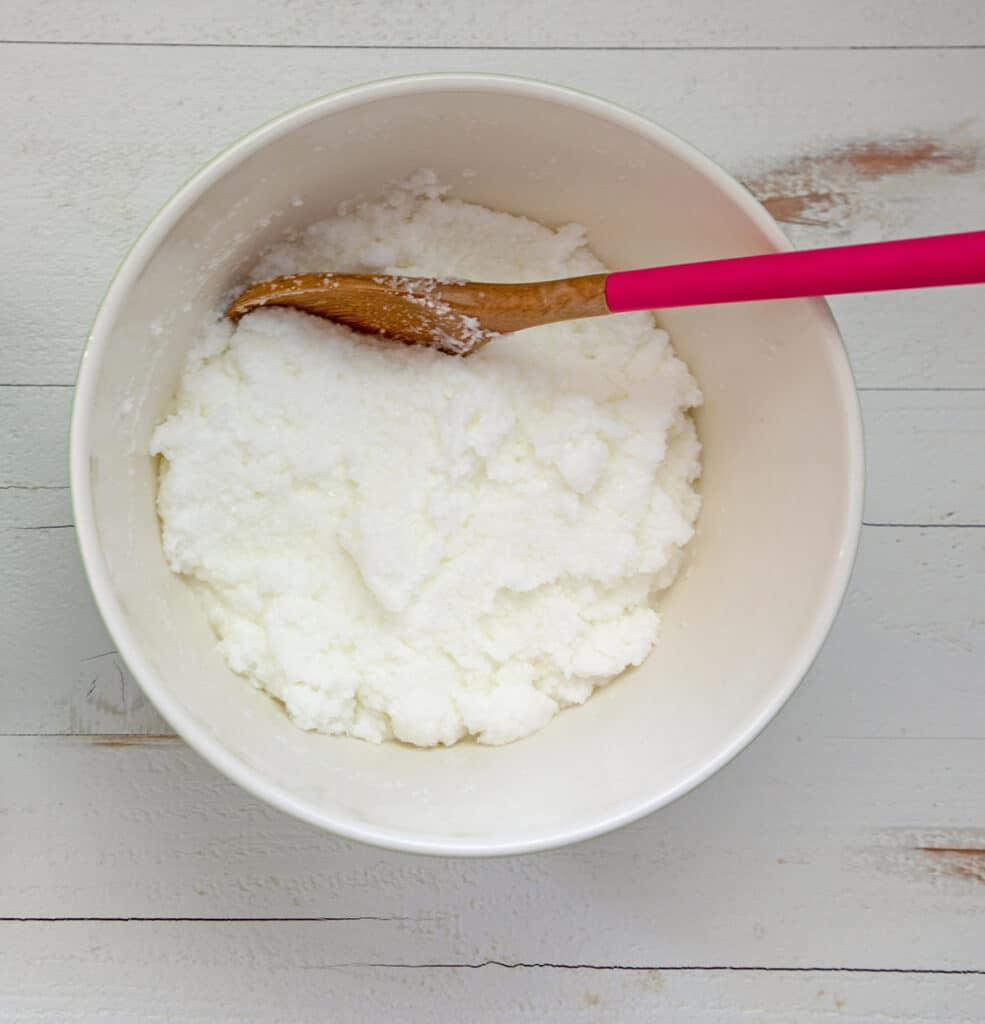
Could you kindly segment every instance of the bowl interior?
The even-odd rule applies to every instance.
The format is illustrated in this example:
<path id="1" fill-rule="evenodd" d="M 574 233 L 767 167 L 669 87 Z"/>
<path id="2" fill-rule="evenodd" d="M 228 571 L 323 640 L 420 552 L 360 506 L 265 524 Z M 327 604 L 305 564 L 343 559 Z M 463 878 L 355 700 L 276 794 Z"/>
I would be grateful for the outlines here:
<path id="1" fill-rule="evenodd" d="M 154 504 L 155 468 L 146 453 L 152 429 L 169 409 L 185 352 L 206 320 L 261 249 L 290 230 L 329 214 L 340 200 L 370 195 L 421 167 L 433 168 L 459 197 L 555 224 L 582 222 L 598 254 L 615 269 L 769 251 L 783 243 L 769 219 L 738 187 L 675 140 L 635 119 L 577 94 L 505 80 L 437 77 L 356 90 L 290 116 L 222 156 L 172 202 L 134 249 L 105 302 L 83 362 L 73 432 L 73 480 L 80 538 L 98 601 L 124 656 L 159 708 L 200 751 L 241 782 L 285 809 L 349 835 L 410 849 L 470 853 L 536 848 L 591 834 L 656 807 L 689 788 L 738 749 L 777 709 L 813 658 L 840 597 L 854 550 L 859 502 L 858 412 L 840 339 L 823 302 L 806 300 L 670 311 L 661 316 L 707 396 L 698 424 L 704 445 L 703 510 L 687 571 L 663 602 L 663 638 L 646 662 L 534 736 L 501 749 L 469 744 L 428 751 L 304 734 L 291 725 L 277 704 L 225 669 L 196 600 L 164 565 Z"/>

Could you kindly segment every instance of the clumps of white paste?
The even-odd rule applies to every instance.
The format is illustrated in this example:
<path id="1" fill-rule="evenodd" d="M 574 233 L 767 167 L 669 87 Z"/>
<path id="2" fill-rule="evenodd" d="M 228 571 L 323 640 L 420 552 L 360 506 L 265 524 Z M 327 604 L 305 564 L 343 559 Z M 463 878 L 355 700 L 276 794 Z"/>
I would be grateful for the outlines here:
<path id="1" fill-rule="evenodd" d="M 450 744 L 469 735 L 499 745 L 527 735 L 647 655 L 658 635 L 657 595 L 673 581 L 698 513 L 699 446 L 688 409 L 701 401 L 698 387 L 651 316 L 644 313 L 555 325 L 499 339 L 467 359 L 373 340 L 298 312 L 270 308 L 210 329 L 187 359 L 173 414 L 154 433 L 151 452 L 162 454 L 158 503 L 166 557 L 198 590 L 229 666 L 280 700 L 302 729 L 423 745 Z M 355 203 L 265 257 L 253 278 L 315 269 L 508 281 L 566 276 L 603 270 L 577 225 L 555 231 L 528 220 L 447 198 L 427 175 L 377 201 Z"/>

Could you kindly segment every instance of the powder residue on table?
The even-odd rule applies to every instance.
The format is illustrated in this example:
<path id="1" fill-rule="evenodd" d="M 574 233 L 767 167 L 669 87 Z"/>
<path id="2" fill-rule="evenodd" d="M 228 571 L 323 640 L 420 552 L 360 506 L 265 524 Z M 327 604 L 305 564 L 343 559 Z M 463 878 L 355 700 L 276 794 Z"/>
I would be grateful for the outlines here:
<path id="1" fill-rule="evenodd" d="M 499 339 L 466 360 L 358 336 L 343 327 L 289 310 L 269 309 L 209 329 L 187 359 L 173 413 L 153 434 L 152 452 L 162 454 L 158 502 L 166 558 L 198 590 L 229 666 L 280 700 L 299 727 L 377 741 L 393 738 L 419 745 L 451 744 L 469 734 L 491 745 L 512 741 L 543 727 L 563 707 L 584 702 L 595 688 L 644 659 L 659 635 L 655 599 L 674 579 L 698 513 L 699 444 L 688 410 L 700 402 L 699 388 L 650 314 L 642 313 L 550 326 Z M 261 260 L 253 279 L 314 269 L 518 281 L 592 273 L 604 269 L 588 248 L 582 227 L 557 229 L 446 197 L 431 175 L 420 175 L 379 201 L 350 204 Z"/>

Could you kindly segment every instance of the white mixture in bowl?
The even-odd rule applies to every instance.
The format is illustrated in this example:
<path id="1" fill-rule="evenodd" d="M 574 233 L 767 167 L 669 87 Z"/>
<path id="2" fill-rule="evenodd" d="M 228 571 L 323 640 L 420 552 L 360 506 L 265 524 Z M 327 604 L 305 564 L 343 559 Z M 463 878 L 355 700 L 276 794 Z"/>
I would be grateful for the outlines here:
<path id="1" fill-rule="evenodd" d="M 162 454 L 158 502 L 166 559 L 198 589 L 229 666 L 280 700 L 302 729 L 423 745 L 450 744 L 471 734 L 483 743 L 504 744 L 543 727 L 561 708 L 584 702 L 597 687 L 645 658 L 659 634 L 655 599 L 674 579 L 698 513 L 699 444 L 688 410 L 700 402 L 700 390 L 650 314 L 642 313 L 550 326 L 499 339 L 466 359 L 374 340 L 295 311 L 270 309 L 212 327 L 188 357 L 173 413 L 154 433 L 151 452 Z M 421 175 L 377 202 L 350 204 L 263 259 L 252 278 L 310 270 L 393 273 L 503 281 L 543 279 L 603 271 L 576 225 L 555 231 L 526 219 L 445 198 L 432 177 Z"/>

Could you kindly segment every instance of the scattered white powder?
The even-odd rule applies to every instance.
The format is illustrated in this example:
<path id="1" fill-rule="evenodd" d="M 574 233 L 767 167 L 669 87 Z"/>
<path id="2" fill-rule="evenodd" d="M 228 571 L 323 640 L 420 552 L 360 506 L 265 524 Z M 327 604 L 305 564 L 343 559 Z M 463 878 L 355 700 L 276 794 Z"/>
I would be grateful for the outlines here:
<path id="1" fill-rule="evenodd" d="M 687 410 L 701 401 L 698 387 L 648 313 L 548 326 L 497 340 L 467 359 L 366 339 L 336 325 L 289 310 L 267 309 L 210 329 L 188 358 L 173 414 L 153 435 L 152 452 L 162 454 L 158 503 L 166 558 L 199 591 L 229 665 L 278 698 L 299 727 L 379 741 L 392 738 L 420 745 L 451 744 L 468 735 L 496 745 L 527 735 L 647 655 L 658 634 L 654 598 L 673 581 L 698 512 L 699 444 Z M 530 221 L 449 199 L 432 175 L 422 174 L 381 201 L 355 203 L 264 258 L 253 277 L 320 270 L 521 281 L 600 271 L 579 226 L 554 231 Z"/>

